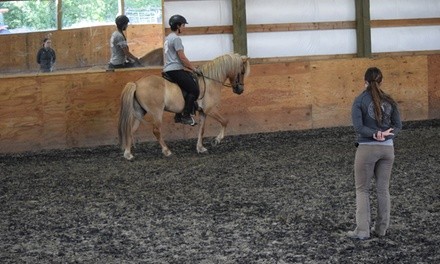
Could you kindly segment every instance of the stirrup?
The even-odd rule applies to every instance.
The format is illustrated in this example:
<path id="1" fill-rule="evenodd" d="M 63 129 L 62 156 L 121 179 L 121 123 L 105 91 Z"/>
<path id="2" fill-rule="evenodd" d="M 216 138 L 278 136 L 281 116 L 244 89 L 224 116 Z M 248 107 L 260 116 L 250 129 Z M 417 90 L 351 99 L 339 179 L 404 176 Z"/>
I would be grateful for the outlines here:
<path id="1" fill-rule="evenodd" d="M 180 120 L 180 123 L 189 125 L 193 126 L 197 125 L 197 123 L 191 115 L 189 116 L 182 116 Z"/>

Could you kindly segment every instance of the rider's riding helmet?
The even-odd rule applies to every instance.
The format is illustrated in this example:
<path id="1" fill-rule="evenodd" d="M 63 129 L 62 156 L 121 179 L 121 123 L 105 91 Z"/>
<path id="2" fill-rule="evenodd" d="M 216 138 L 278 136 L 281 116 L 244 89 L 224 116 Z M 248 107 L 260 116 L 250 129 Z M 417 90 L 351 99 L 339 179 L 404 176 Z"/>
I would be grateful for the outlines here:
<path id="1" fill-rule="evenodd" d="M 120 30 L 124 30 L 124 26 L 128 25 L 129 21 L 128 17 L 124 15 L 119 15 L 121 16 L 116 17 L 115 22 L 117 26 L 118 29 Z"/>
<path id="2" fill-rule="evenodd" d="M 177 27 L 183 24 L 188 24 L 187 20 L 182 16 L 177 14 L 170 17 L 169 22 L 169 24 L 171 28 L 173 31 L 177 30 Z"/>

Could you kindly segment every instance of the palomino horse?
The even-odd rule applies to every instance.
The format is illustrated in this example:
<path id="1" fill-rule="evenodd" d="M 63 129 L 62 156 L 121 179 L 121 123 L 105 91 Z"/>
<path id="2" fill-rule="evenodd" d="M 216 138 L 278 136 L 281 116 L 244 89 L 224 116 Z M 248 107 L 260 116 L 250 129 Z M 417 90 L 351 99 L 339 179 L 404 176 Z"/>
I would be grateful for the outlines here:
<path id="1" fill-rule="evenodd" d="M 162 66 L 164 65 L 163 54 L 163 48 L 158 48 L 147 53 L 141 57 L 139 57 L 139 60 L 135 67 L 139 67 L 158 66 Z M 86 71 L 103 70 L 108 69 L 108 65 L 98 65 L 90 67 Z"/>
<path id="2" fill-rule="evenodd" d="M 121 94 L 121 103 L 118 128 L 119 136 L 119 142 L 124 152 L 124 157 L 128 160 L 134 159 L 131 150 L 133 140 L 133 136 L 145 114 L 150 113 L 153 119 L 153 133 L 157 139 L 162 149 L 162 153 L 166 156 L 171 156 L 171 152 L 163 140 L 161 132 L 162 120 L 164 111 L 176 113 L 182 112 L 184 105 L 184 100 L 181 89 L 174 83 L 170 82 L 159 76 L 151 75 L 140 79 L 135 82 L 131 82 L 127 83 Z M 250 64 L 247 57 L 236 54 L 227 54 L 218 57 L 212 61 L 200 66 L 202 76 L 197 77 L 200 89 L 200 95 L 197 101 L 199 106 L 200 124 L 198 135 L 197 148 L 198 154 L 208 151 L 203 145 L 203 137 L 206 117 L 209 116 L 218 121 L 221 125 L 221 130 L 215 139 L 214 144 L 220 143 L 223 138 L 228 121 L 219 114 L 218 107 L 221 96 L 221 87 L 226 86 L 224 81 L 229 80 L 234 93 L 241 94 L 244 89 L 244 78 L 250 74 Z"/>
<path id="3" fill-rule="evenodd" d="M 159 66 L 164 65 L 163 52 L 163 48 L 158 48 L 147 53 L 141 57 L 139 59 L 139 63 L 143 66 Z"/>

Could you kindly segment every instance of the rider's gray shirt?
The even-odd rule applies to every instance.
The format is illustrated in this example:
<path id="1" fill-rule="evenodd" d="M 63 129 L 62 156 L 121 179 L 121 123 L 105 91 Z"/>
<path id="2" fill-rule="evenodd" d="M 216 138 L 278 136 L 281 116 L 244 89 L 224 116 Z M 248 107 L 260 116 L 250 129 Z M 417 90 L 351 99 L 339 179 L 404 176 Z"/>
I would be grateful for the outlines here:
<path id="1" fill-rule="evenodd" d="M 165 56 L 164 68 L 163 70 L 164 72 L 176 70 L 180 70 L 184 69 L 183 63 L 181 61 L 177 53 L 177 51 L 185 49 L 184 48 L 181 39 L 176 33 L 172 32 L 166 38 L 164 44 L 164 58 Z"/>
<path id="2" fill-rule="evenodd" d="M 111 50 L 111 54 L 110 63 L 114 65 L 120 65 L 125 63 L 126 59 L 125 52 L 124 54 L 123 48 L 128 47 L 128 45 L 126 40 L 122 33 L 118 31 L 115 31 L 112 35 L 110 41 Z"/>

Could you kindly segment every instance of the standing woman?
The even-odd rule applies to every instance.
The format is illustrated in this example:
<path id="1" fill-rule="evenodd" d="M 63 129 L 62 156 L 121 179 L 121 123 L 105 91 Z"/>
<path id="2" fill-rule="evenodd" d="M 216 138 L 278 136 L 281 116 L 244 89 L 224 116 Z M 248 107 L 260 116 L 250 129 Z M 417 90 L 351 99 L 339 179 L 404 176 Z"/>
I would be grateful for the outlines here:
<path id="1" fill-rule="evenodd" d="M 43 41 L 43 47 L 39 49 L 39 50 L 37 54 L 37 62 L 40 66 L 40 71 L 43 72 L 52 72 L 56 60 L 56 56 L 55 51 L 51 48 L 51 44 L 52 42 L 50 38 L 45 38 Z"/>
<path id="2" fill-rule="evenodd" d="M 115 22 L 117 27 L 117 31 L 113 32 L 113 33 L 110 39 L 111 56 L 108 67 L 111 69 L 120 68 L 128 68 L 137 66 L 141 66 L 140 65 L 138 58 L 133 55 L 129 50 L 126 37 L 125 38 L 124 31 L 127 29 L 129 21 L 128 17 L 124 15 L 119 15 L 121 16 L 116 17 Z"/>
<path id="3" fill-rule="evenodd" d="M 377 200 L 377 218 L 373 227 L 371 227 L 371 232 L 379 236 L 385 236 L 390 222 L 390 209 L 391 205 L 390 200 L 389 185 L 394 158 L 394 151 L 393 140 L 402 128 L 400 115 L 396 101 L 390 96 L 381 90 L 382 76 L 380 69 L 373 67 L 368 69 L 365 74 L 365 89 L 355 100 L 352 107 L 352 120 L 355 131 L 357 135 L 357 148 L 354 167 L 356 194 L 356 230 L 347 232 L 349 237 L 357 239 L 368 239 L 370 236 L 370 202 L 369 192 L 372 179 L 374 178 L 376 182 Z"/>
<path id="4" fill-rule="evenodd" d="M 183 16 L 179 15 L 173 15 L 169 20 L 169 24 L 172 32 L 166 36 L 164 46 L 164 67 L 163 71 L 175 82 L 179 85 L 181 89 L 187 92 L 185 98 L 185 105 L 182 114 L 178 113 L 175 117 L 175 121 L 193 126 L 197 124 L 194 119 L 195 111 L 195 102 L 199 95 L 199 88 L 191 72 L 199 73 L 199 70 L 194 67 L 185 54 L 181 38 L 179 36 L 184 29 L 187 22 Z"/>

